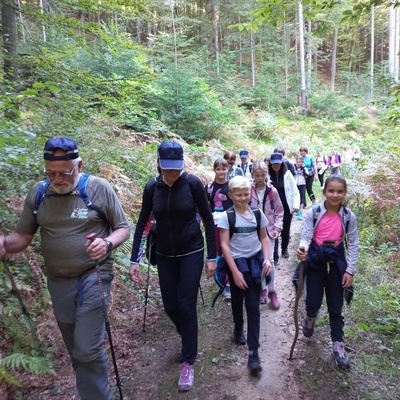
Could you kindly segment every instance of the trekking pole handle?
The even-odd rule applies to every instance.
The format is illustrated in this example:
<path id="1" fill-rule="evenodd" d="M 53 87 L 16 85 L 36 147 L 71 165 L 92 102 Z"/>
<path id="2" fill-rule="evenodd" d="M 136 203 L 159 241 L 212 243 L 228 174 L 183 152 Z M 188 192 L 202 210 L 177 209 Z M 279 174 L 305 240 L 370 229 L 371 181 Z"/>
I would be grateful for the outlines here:
<path id="1" fill-rule="evenodd" d="M 86 234 L 86 239 L 91 241 L 92 243 L 96 238 L 96 233 L 91 233 L 87 235 Z"/>

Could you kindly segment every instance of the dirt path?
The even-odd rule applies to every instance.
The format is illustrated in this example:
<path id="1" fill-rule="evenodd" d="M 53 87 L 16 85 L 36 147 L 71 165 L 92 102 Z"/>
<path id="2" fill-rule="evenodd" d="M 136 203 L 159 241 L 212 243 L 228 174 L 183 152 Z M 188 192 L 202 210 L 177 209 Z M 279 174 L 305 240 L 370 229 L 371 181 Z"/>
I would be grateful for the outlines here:
<path id="1" fill-rule="evenodd" d="M 295 253 L 302 224 L 294 217 L 291 231 L 290 256 L 288 260 L 281 258 L 276 272 L 277 289 L 282 307 L 276 311 L 271 310 L 268 305 L 261 305 L 261 320 L 260 355 L 263 365 L 263 371 L 259 379 L 248 376 L 246 369 L 246 352 L 238 368 L 238 379 L 224 386 L 224 395 L 231 396 L 226 398 L 248 399 L 252 398 L 261 400 L 262 399 L 287 400 L 304 398 L 294 379 L 296 369 L 300 368 L 303 362 L 299 355 L 302 344 L 300 339 L 297 344 L 293 360 L 288 359 L 295 331 L 293 318 L 294 292 L 291 279 L 295 263 Z"/>
<path id="2" fill-rule="evenodd" d="M 166 319 L 160 318 L 158 327 L 154 325 L 145 333 L 139 332 L 135 337 L 135 342 L 143 340 L 144 345 L 138 347 L 139 357 L 147 361 L 143 364 L 143 369 L 132 371 L 132 381 L 130 386 L 125 376 L 125 391 L 128 399 L 205 399 L 209 400 L 226 399 L 232 400 L 251 399 L 266 399 L 283 400 L 308 399 L 297 386 L 296 378 L 303 363 L 301 338 L 297 345 L 294 358 L 291 362 L 288 358 L 293 339 L 294 331 L 293 313 L 294 295 L 291 280 L 292 271 L 296 262 L 295 257 L 301 223 L 294 217 L 292 228 L 292 239 L 290 245 L 290 257 L 287 261 L 281 257 L 277 273 L 277 287 L 282 307 L 277 311 L 271 310 L 268 305 L 261 305 L 261 319 L 260 356 L 262 360 L 263 371 L 260 377 L 255 378 L 249 375 L 247 367 L 247 346 L 235 346 L 232 342 L 232 320 L 230 304 L 219 299 L 214 309 L 209 306 L 217 288 L 211 280 L 202 282 L 206 306 L 199 301 L 199 353 L 195 366 L 195 385 L 191 391 L 185 394 L 177 393 L 178 364 L 180 343 L 179 339 Z"/>
<path id="3" fill-rule="evenodd" d="M 122 385 L 124 400 L 171 400 L 176 399 L 195 400 L 237 400 L 258 399 L 288 400 L 301 399 L 311 400 L 297 384 L 304 362 L 302 337 L 298 342 L 293 361 L 288 360 L 294 333 L 293 313 L 294 293 L 291 281 L 292 271 L 296 263 L 295 254 L 301 223 L 294 217 L 292 227 L 292 238 L 289 249 L 290 257 L 287 261 L 281 257 L 277 272 L 277 288 L 281 303 L 280 311 L 272 311 L 268 305 L 261 305 L 261 320 L 260 355 L 264 371 L 259 378 L 250 377 L 247 367 L 247 346 L 235 346 L 232 341 L 233 325 L 230 304 L 219 299 L 213 310 L 211 304 L 217 288 L 214 282 L 203 278 L 202 287 L 205 304 L 199 299 L 199 351 L 195 366 L 195 386 L 187 393 L 177 393 L 177 384 L 179 364 L 180 338 L 163 312 L 156 274 L 152 274 L 147 311 L 146 329 L 143 333 L 143 303 L 145 290 L 144 285 L 132 288 L 120 279 L 115 279 L 113 291 L 113 304 L 110 314 L 113 338 Z M 44 318 L 46 335 L 51 336 L 54 353 L 52 357 L 58 375 L 33 378 L 25 374 L 19 377 L 24 386 L 22 392 L 9 395 L 6 399 L 37 400 L 78 400 L 71 365 L 57 329 L 50 310 Z M 115 375 L 110 361 L 110 381 L 115 388 Z M 115 400 L 120 397 L 115 389 Z M 321 400 L 325 397 L 315 397 Z"/>

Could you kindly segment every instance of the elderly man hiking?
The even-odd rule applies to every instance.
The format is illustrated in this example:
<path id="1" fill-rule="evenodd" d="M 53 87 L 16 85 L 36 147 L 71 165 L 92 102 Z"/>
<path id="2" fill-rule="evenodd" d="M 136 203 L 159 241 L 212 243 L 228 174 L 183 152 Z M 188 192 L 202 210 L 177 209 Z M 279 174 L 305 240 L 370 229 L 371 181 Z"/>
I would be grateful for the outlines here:
<path id="1" fill-rule="evenodd" d="M 49 179 L 33 185 L 26 198 L 23 210 L 14 232 L 6 236 L 0 236 L 0 258 L 5 257 L 7 253 L 17 253 L 23 251 L 31 242 L 35 233 L 40 227 L 41 246 L 49 291 L 51 296 L 54 313 L 72 362 L 76 377 L 77 388 L 81 398 L 87 400 L 111 400 L 113 396 L 108 380 L 108 362 L 104 347 L 105 329 L 104 304 L 108 303 L 111 287 L 113 263 L 111 251 L 129 238 L 130 231 L 129 224 L 115 193 L 109 184 L 103 179 L 82 173 L 83 162 L 79 156 L 76 141 L 67 137 L 58 137 L 47 140 L 44 151 L 45 173 Z M 92 234 L 92 240 L 85 239 L 88 234 Z M 100 294 L 104 294 L 105 303 Z"/>

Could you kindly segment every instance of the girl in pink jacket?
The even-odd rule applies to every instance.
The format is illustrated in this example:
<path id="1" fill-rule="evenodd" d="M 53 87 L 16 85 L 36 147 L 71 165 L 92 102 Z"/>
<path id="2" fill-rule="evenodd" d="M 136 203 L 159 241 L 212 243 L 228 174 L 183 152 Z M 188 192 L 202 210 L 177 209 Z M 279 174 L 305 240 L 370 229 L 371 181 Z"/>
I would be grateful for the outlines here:
<path id="1" fill-rule="evenodd" d="M 262 162 L 255 162 L 253 165 L 253 173 L 254 181 L 252 185 L 250 196 L 250 205 L 261 209 L 267 217 L 268 222 L 266 230 L 269 238 L 271 259 L 272 266 L 274 266 L 273 259 L 274 245 L 282 230 L 283 222 L 284 209 L 278 193 L 274 187 L 268 183 L 268 166 Z M 263 304 L 267 303 L 267 299 L 270 298 L 270 307 L 275 310 L 279 309 L 280 303 L 275 288 L 275 267 L 271 274 L 271 280 L 267 287 L 264 279 L 260 299 L 260 303 Z"/>

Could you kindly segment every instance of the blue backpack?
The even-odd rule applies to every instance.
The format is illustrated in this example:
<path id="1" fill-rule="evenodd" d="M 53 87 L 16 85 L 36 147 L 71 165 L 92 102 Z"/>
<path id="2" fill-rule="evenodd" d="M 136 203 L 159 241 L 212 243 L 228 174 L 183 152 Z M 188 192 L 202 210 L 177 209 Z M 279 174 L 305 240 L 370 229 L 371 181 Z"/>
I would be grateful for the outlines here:
<path id="1" fill-rule="evenodd" d="M 96 211 L 101 218 L 106 219 L 105 215 L 88 197 L 87 192 L 87 188 L 91 175 L 87 173 L 82 173 L 78 183 L 77 188 L 72 194 L 78 194 L 78 196 L 82 198 L 88 208 Z M 51 182 L 49 179 L 45 179 L 40 183 L 39 188 L 36 194 L 33 214 L 36 216 L 40 206 L 44 199 L 48 197 L 58 197 L 70 195 L 72 193 L 64 194 L 60 194 L 54 193 L 48 194 L 47 192 Z"/>
<path id="2" fill-rule="evenodd" d="M 227 269 L 229 268 L 224 258 L 221 256 L 217 258 L 217 266 L 216 270 L 214 274 L 214 280 L 219 288 L 218 292 L 214 298 L 212 304 L 212 308 L 214 307 L 215 303 L 218 298 L 223 292 L 225 288 L 227 281 Z M 236 218 L 235 209 L 232 207 L 226 211 L 228 219 L 229 226 L 229 230 L 230 238 L 232 238 L 233 234 L 238 231 L 238 228 L 235 228 Z M 261 218 L 261 213 L 259 208 L 251 208 L 256 218 L 257 226 L 257 232 L 259 236 Z"/>

